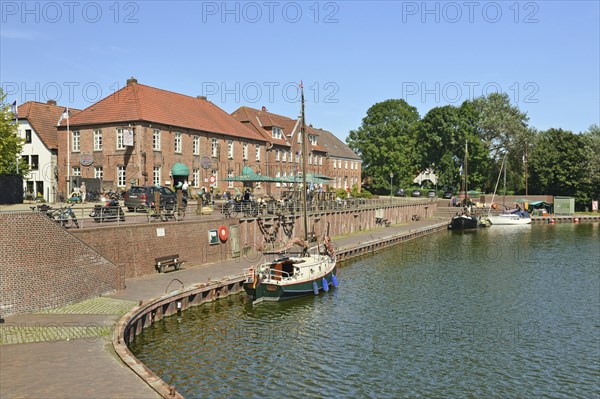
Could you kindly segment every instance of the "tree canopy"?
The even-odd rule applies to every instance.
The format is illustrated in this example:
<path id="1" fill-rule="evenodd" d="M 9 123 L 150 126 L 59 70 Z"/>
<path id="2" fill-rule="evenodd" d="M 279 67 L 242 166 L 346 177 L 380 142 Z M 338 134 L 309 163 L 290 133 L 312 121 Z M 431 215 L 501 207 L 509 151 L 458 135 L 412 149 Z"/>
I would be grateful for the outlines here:
<path id="1" fill-rule="evenodd" d="M 6 96 L 0 88 L 0 174 L 19 174 L 25 177 L 29 172 L 29 165 L 21 158 L 21 154 L 24 142 L 17 134 L 17 124 L 14 120 L 15 116 L 12 111 L 10 104 L 5 103 Z"/>
<path id="2" fill-rule="evenodd" d="M 394 187 L 414 187 L 413 179 L 423 170 L 430 168 L 438 175 L 438 186 L 452 187 L 457 191 L 461 186 L 460 166 L 464 163 L 465 143 L 468 143 L 468 158 L 469 188 L 489 192 L 493 191 L 501 168 L 502 158 L 507 157 L 507 191 L 517 194 L 526 193 L 574 196 L 580 209 L 591 200 L 600 198 L 600 127 L 593 124 L 587 132 L 576 134 L 560 129 L 538 131 L 529 125 L 528 115 L 511 103 L 508 95 L 503 93 L 492 93 L 487 96 L 466 101 L 459 106 L 450 105 L 433 108 L 421 119 L 416 109 L 403 100 L 388 100 L 372 105 L 359 128 L 350 132 L 347 141 L 350 147 L 362 157 L 364 180 L 370 182 L 366 187 L 376 193 L 387 194 L 390 189 L 390 172 L 394 173 Z M 528 187 L 525 186 L 526 162 L 528 166 Z"/>

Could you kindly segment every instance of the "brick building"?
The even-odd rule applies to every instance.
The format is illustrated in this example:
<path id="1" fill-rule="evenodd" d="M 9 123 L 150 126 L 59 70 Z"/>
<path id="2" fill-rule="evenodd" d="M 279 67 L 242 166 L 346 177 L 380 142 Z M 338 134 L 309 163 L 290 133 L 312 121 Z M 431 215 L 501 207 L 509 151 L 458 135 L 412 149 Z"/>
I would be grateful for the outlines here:
<path id="1" fill-rule="evenodd" d="M 264 164 L 265 170 L 263 174 L 273 177 L 295 177 L 299 180 L 298 174 L 302 169 L 301 157 L 302 153 L 301 126 L 300 118 L 294 119 L 267 111 L 265 107 L 260 110 L 244 106 L 238 109 L 231 114 L 234 118 L 263 137 L 268 144 Z M 327 175 L 328 171 L 326 159 L 327 153 L 326 149 L 319 144 L 319 131 L 307 125 L 306 130 L 308 136 L 307 173 Z M 276 195 L 292 188 L 293 183 L 269 183 L 266 190 L 269 195 Z M 326 183 L 324 189 L 328 188 Z"/>
<path id="2" fill-rule="evenodd" d="M 266 154 L 267 140 L 255 131 L 245 126 L 203 97 L 192 97 L 144 85 L 131 78 L 125 87 L 69 118 L 69 130 L 65 119 L 58 128 L 58 174 L 63 177 L 59 179 L 59 191 L 66 193 L 74 187 L 73 177 L 94 178 L 101 180 L 103 188 L 124 189 L 134 184 L 150 185 L 154 184 L 175 185 L 175 180 L 187 178 L 192 188 L 213 186 L 219 193 L 241 183 L 227 183 L 223 178 L 240 174 L 244 165 L 260 166 Z M 172 176 L 171 172 L 176 163 L 180 169 L 189 171 L 188 176 Z"/>
<path id="3" fill-rule="evenodd" d="M 329 176 L 333 178 L 331 186 L 336 189 L 342 188 L 347 189 L 352 188 L 355 184 L 360 192 L 361 184 L 362 162 L 361 158 L 331 132 L 321 129 L 315 129 L 318 131 L 321 145 L 327 150 L 327 163 L 329 171 Z"/>

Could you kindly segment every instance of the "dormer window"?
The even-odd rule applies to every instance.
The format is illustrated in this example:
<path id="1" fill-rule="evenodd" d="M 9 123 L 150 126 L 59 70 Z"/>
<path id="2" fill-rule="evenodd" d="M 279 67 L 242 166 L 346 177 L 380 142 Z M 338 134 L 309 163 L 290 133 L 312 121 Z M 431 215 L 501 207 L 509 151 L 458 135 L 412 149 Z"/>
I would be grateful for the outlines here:
<path id="1" fill-rule="evenodd" d="M 315 135 L 309 135 L 309 142 L 313 145 L 317 145 L 317 139 Z"/>
<path id="2" fill-rule="evenodd" d="M 282 139 L 283 133 L 281 128 L 277 127 L 273 127 L 272 130 L 272 138 L 277 139 Z"/>

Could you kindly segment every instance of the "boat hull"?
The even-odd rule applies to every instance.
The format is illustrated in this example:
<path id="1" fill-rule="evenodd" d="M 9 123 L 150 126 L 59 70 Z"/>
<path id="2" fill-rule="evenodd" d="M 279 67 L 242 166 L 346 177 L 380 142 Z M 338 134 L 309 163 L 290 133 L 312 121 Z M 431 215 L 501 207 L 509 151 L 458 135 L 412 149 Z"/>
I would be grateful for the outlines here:
<path id="1" fill-rule="evenodd" d="M 448 226 L 449 229 L 453 230 L 457 230 L 476 229 L 479 224 L 479 219 L 474 216 L 454 216 Z"/>
<path id="2" fill-rule="evenodd" d="M 493 216 L 487 217 L 493 225 L 524 225 L 531 224 L 531 218 L 523 217 L 516 215 L 509 215 L 505 216 L 499 215 L 501 216 Z"/>
<path id="3" fill-rule="evenodd" d="M 314 293 L 314 287 L 313 282 L 315 282 L 319 292 L 323 291 L 323 278 L 325 278 L 328 287 L 333 285 L 332 279 L 337 273 L 337 266 L 334 266 L 332 270 L 325 274 L 313 279 L 295 283 L 285 284 L 277 284 L 265 282 L 257 283 L 255 286 L 253 282 L 245 282 L 243 286 L 245 291 L 255 303 L 263 301 L 278 301 L 296 298 Z"/>

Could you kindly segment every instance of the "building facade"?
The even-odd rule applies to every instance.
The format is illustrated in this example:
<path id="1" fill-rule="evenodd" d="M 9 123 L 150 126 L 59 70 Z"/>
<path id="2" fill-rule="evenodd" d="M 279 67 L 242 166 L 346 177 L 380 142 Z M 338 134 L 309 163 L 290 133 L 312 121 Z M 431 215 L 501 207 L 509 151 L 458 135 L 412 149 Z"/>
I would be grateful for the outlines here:
<path id="1" fill-rule="evenodd" d="M 360 193 L 361 189 L 362 181 L 362 162 L 361 158 L 331 132 L 321 129 L 316 129 L 319 133 L 322 146 L 327 150 L 327 161 L 329 172 L 329 176 L 333 177 L 332 186 L 335 189 L 351 189 L 355 185 Z"/>
<path id="2" fill-rule="evenodd" d="M 58 146 L 57 125 L 65 109 L 63 106 L 58 106 L 54 100 L 50 100 L 46 103 L 30 101 L 19 106 L 17 110 L 18 124 L 18 135 L 24 142 L 21 156 L 30 167 L 30 173 L 24 177 L 24 189 L 25 197 L 29 199 L 43 198 L 47 202 L 54 202 L 58 200 L 58 160 L 57 156 Z M 76 114 L 79 110 L 71 110 L 72 115 Z"/>
<path id="3" fill-rule="evenodd" d="M 126 189 L 132 185 L 161 185 L 174 186 L 177 180 L 189 180 L 191 190 L 211 187 L 218 193 L 240 187 L 241 183 L 226 182 L 224 178 L 239 175 L 244 166 L 256 164 L 260 165 L 266 154 L 266 142 L 263 137 L 238 122 L 228 114 L 203 97 L 192 97 L 140 84 L 133 78 L 128 80 L 125 87 L 84 110 L 69 119 L 69 127 L 64 119 L 59 128 L 58 171 L 65 178 L 59 180 L 59 191 L 67 194 L 74 186 L 74 180 L 78 177 L 99 179 L 103 189 Z M 183 165 L 188 175 L 173 175 L 173 167 L 177 164 Z"/>

